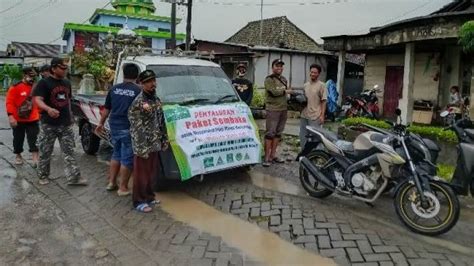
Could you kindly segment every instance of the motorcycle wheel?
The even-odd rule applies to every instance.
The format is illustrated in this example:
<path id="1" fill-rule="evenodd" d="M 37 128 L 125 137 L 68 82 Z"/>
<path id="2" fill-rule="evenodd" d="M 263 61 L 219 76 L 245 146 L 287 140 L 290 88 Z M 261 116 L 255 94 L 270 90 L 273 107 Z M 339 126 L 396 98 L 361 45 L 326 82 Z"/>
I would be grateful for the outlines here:
<path id="1" fill-rule="evenodd" d="M 333 192 L 325 187 L 319 183 L 319 181 L 307 172 L 301 164 L 299 170 L 299 175 L 300 181 L 303 187 L 308 194 L 313 197 L 320 198 L 324 198 L 330 196 Z M 330 159 L 328 155 L 322 152 L 318 151 L 314 151 L 310 153 L 306 157 L 318 167 L 324 166 Z"/>
<path id="2" fill-rule="evenodd" d="M 396 194 L 394 203 L 397 214 L 401 220 L 410 230 L 424 235 L 435 236 L 445 233 L 451 229 L 458 221 L 460 213 L 460 206 L 458 198 L 449 186 L 438 182 L 430 182 L 431 192 L 426 191 L 424 196 L 428 199 L 429 206 L 425 207 L 422 206 L 418 191 L 415 185 L 405 182 L 399 189 Z"/>

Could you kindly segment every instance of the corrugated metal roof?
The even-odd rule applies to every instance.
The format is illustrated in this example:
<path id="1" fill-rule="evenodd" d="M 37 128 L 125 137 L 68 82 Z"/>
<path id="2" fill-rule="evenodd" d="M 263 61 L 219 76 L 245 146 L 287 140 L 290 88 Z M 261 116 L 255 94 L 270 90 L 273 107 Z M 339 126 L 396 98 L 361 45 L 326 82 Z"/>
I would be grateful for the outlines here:
<path id="1" fill-rule="evenodd" d="M 13 42 L 9 44 L 7 50 L 10 51 L 14 46 L 15 50 L 15 56 L 32 57 L 55 57 L 61 55 L 61 45 L 43 44 L 37 43 L 17 42 Z"/>

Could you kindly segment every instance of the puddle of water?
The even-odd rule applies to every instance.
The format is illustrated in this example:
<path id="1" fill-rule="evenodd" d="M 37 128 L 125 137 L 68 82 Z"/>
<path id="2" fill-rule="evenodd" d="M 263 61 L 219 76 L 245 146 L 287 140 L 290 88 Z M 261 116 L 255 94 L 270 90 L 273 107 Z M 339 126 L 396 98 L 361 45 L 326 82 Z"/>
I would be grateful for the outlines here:
<path id="1" fill-rule="evenodd" d="M 266 189 L 283 193 L 293 195 L 306 195 L 305 191 L 300 187 L 294 184 L 290 183 L 285 180 L 281 178 L 275 177 L 261 173 L 262 172 L 251 171 L 249 174 L 252 184 L 259 187 Z"/>
<path id="2" fill-rule="evenodd" d="M 0 170 L 1 168 L 0 177 L 0 207 L 11 202 L 11 200 L 13 197 L 13 182 L 15 181 L 17 174 L 16 175 L 16 170 L 7 163 L 4 159 L 0 158 Z"/>
<path id="3" fill-rule="evenodd" d="M 161 208 L 175 219 L 188 224 L 197 229 L 219 237 L 229 245 L 239 249 L 249 256 L 267 265 L 336 265 L 331 259 L 325 258 L 309 252 L 300 248 L 257 226 L 228 214 L 225 214 L 185 194 L 178 192 L 167 192 L 157 194 L 157 198 L 162 201 Z"/>

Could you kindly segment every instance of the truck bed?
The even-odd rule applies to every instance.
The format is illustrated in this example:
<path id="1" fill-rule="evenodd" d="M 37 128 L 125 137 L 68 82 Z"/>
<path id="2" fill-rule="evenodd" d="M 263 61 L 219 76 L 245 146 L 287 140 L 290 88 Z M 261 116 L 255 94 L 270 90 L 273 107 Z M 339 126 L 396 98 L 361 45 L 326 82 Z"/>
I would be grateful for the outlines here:
<path id="1" fill-rule="evenodd" d="M 77 94 L 75 95 L 74 96 L 74 100 L 85 103 L 91 103 L 99 105 L 105 105 L 106 95 L 89 95 L 81 94 Z"/>

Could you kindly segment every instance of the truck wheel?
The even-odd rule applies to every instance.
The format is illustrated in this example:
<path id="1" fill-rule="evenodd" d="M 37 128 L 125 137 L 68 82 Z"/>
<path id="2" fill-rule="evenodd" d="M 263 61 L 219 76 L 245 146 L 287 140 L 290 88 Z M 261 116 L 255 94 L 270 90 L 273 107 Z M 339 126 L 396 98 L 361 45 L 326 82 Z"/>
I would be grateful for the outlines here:
<path id="1" fill-rule="evenodd" d="M 81 136 L 81 142 L 84 152 L 89 155 L 95 155 L 99 149 L 100 143 L 100 138 L 96 135 L 93 132 L 92 127 L 89 123 L 85 123 L 81 128 L 80 134 Z"/>

